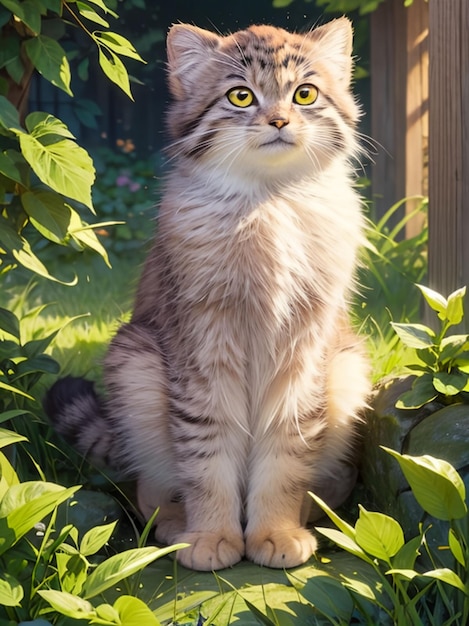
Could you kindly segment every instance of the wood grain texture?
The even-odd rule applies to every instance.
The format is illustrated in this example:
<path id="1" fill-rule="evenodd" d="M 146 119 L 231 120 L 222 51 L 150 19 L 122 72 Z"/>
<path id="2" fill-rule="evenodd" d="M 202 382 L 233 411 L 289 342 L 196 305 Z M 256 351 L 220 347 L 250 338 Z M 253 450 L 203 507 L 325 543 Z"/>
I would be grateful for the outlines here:
<path id="1" fill-rule="evenodd" d="M 430 133 L 429 156 L 429 278 L 430 286 L 446 295 L 458 287 L 469 284 L 469 64 L 469 3 L 465 0 L 431 0 L 429 4 L 430 36 L 430 73 L 429 80 L 431 103 L 429 115 Z"/>

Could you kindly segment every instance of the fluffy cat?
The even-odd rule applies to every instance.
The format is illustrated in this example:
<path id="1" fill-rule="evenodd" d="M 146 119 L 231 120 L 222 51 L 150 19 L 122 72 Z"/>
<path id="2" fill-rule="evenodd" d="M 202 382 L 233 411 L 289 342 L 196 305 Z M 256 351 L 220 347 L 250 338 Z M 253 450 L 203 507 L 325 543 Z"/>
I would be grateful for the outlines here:
<path id="1" fill-rule="evenodd" d="M 169 112 L 172 169 L 167 176 L 159 214 L 157 235 L 142 275 L 131 322 L 122 326 L 109 347 L 104 370 L 107 399 L 99 400 L 88 381 L 66 378 L 53 386 L 44 404 L 57 428 L 94 461 L 120 465 L 137 476 L 139 508 L 148 518 L 158 506 L 156 537 L 159 541 L 190 543 L 176 557 L 185 566 L 203 571 L 231 566 L 244 556 L 261 565 L 290 568 L 306 561 L 317 548 L 316 538 L 305 528 L 309 506 L 308 490 L 316 491 L 333 506 L 343 501 L 353 486 L 356 471 L 351 461 L 356 445 L 357 424 L 369 390 L 366 361 L 360 343 L 348 324 L 347 307 L 364 224 L 358 195 L 354 189 L 352 159 L 358 152 L 355 126 L 360 113 L 350 90 L 352 67 L 352 27 L 344 17 L 302 35 L 271 26 L 254 26 L 224 37 L 189 25 L 177 24 L 170 29 L 167 42 L 170 90 L 173 100 Z"/>

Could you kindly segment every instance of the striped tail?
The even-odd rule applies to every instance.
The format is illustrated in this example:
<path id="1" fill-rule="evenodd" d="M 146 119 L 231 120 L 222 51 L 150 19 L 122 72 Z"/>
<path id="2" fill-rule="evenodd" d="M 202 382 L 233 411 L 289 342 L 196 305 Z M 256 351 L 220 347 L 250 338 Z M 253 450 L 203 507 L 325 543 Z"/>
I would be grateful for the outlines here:
<path id="1" fill-rule="evenodd" d="M 111 422 L 107 416 L 103 404 L 94 390 L 94 383 L 85 379 L 68 376 L 57 381 L 48 391 L 43 401 L 43 406 L 56 432 L 60 435 L 81 454 L 87 458 L 91 463 L 99 467 L 107 467 L 116 468 L 116 460 L 120 458 L 115 452 L 116 444 Z"/>

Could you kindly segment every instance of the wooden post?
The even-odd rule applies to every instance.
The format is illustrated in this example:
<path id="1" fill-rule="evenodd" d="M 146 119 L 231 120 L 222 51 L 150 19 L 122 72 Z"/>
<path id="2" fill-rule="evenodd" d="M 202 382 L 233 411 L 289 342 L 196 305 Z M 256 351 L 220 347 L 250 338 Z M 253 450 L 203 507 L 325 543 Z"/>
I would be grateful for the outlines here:
<path id="1" fill-rule="evenodd" d="M 427 194 L 428 95 L 428 3 L 423 0 L 416 0 L 407 9 L 401 0 L 386 0 L 371 16 L 370 46 L 372 95 L 371 112 L 372 137 L 379 145 L 372 172 L 372 188 L 377 216 L 382 215 L 391 205 L 405 197 Z M 421 229 L 423 220 L 419 218 L 409 222 L 406 229 L 406 236 L 415 235 Z M 409 213 L 415 206 L 415 202 L 408 202 L 406 209 Z"/>
<path id="2" fill-rule="evenodd" d="M 446 296 L 455 289 L 464 285 L 469 286 L 469 34 L 469 2 L 465 0 L 429 0 L 430 37 L 430 85 L 431 100 L 429 120 L 430 128 L 429 161 L 429 285 Z"/>

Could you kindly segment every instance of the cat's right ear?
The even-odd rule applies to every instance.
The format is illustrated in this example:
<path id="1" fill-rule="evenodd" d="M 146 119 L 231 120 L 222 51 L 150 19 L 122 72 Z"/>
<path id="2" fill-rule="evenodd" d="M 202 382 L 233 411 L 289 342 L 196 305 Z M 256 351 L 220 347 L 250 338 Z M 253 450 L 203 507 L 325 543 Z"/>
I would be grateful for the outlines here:
<path id="1" fill-rule="evenodd" d="M 181 99 L 190 93 L 193 85 L 197 80 L 199 68 L 204 66 L 210 53 L 218 47 L 221 37 L 209 31 L 187 24 L 175 24 L 170 28 L 167 38 L 167 50 L 169 77 L 169 87 L 172 94 L 176 99 Z"/>

